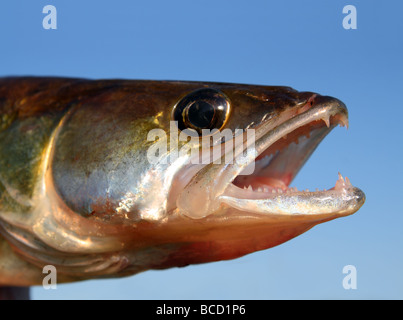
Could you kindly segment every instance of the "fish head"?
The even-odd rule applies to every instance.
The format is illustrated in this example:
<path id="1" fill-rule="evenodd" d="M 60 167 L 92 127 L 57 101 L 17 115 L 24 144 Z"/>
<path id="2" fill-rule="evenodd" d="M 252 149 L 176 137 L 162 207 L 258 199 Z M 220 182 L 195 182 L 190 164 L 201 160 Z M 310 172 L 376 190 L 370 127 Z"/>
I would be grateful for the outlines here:
<path id="1" fill-rule="evenodd" d="M 171 121 L 175 121 L 180 131 L 191 130 L 184 135 L 192 138 L 192 130 L 197 132 L 193 149 L 189 147 L 190 138 L 184 146 L 189 155 L 171 163 L 175 170 L 167 200 L 167 216 L 161 220 L 166 226 L 165 236 L 175 238 L 176 243 L 181 243 L 180 250 L 174 252 L 163 266 L 182 265 L 235 258 L 259 250 L 267 249 L 289 240 L 320 223 L 352 214 L 362 206 L 365 200 L 365 194 L 340 175 L 332 188 L 320 191 L 298 190 L 289 186 L 301 168 L 325 136 L 338 125 L 348 127 L 348 112 L 346 106 L 338 99 L 309 92 L 298 92 L 288 87 L 258 86 L 216 84 L 187 93 L 173 106 Z M 192 114 L 192 109 L 199 111 Z"/>
<path id="2" fill-rule="evenodd" d="M 116 273 L 123 275 L 149 269 L 157 269 L 236 258 L 246 254 L 276 246 L 295 237 L 320 223 L 352 214 L 362 206 L 365 200 L 365 194 L 340 175 L 335 185 L 327 190 L 301 191 L 289 186 L 301 168 L 325 136 L 336 126 L 348 126 L 348 114 L 346 106 L 338 99 L 309 92 L 300 92 L 288 87 L 193 82 L 153 81 L 122 81 L 118 83 L 104 82 L 102 92 L 79 101 L 61 120 L 43 156 L 44 183 L 40 184 L 37 194 L 44 199 L 36 211 L 34 230 L 35 236 L 59 252 L 75 254 L 110 254 L 112 266 L 116 257 L 121 262 L 118 269 L 110 267 L 105 270 L 96 265 L 94 275 Z M 81 266 L 82 275 L 88 278 L 88 266 Z"/>

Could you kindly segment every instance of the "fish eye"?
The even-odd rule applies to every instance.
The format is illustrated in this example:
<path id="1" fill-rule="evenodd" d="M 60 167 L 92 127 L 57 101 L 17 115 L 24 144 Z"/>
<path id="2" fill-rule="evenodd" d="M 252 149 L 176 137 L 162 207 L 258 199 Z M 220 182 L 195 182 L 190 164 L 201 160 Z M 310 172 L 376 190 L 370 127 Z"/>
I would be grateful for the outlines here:
<path id="1" fill-rule="evenodd" d="M 224 125 L 229 115 L 230 106 L 229 99 L 221 92 L 215 89 L 209 88 L 204 88 L 191 92 L 180 100 L 176 105 L 173 111 L 173 120 L 178 122 L 178 128 L 182 131 L 186 129 L 194 129 L 198 135 L 201 135 L 203 129 L 210 129 L 208 130 L 216 129 L 220 130 Z"/>

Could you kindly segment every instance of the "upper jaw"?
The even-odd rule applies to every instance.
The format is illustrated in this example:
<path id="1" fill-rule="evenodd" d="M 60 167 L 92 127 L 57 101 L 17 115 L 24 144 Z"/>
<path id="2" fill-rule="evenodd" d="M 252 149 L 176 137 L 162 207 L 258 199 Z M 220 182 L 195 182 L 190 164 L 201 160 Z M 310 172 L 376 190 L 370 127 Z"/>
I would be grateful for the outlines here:
<path id="1" fill-rule="evenodd" d="M 345 215 L 353 213 L 359 209 L 365 201 L 365 197 L 362 191 L 340 178 L 335 187 L 328 190 L 315 192 L 305 191 L 297 191 L 289 188 L 289 184 L 323 138 L 337 125 L 348 126 L 348 110 L 342 102 L 332 97 L 316 96 L 313 102 L 309 108 L 304 107 L 304 112 L 294 115 L 273 126 L 272 122 L 263 123 L 256 130 L 256 139 L 252 154 L 242 162 L 236 161 L 232 164 L 208 165 L 198 172 L 178 198 L 178 206 L 184 214 L 192 218 L 202 218 L 217 211 L 222 204 L 234 208 L 238 211 L 266 214 L 324 214 L 328 215 L 337 214 Z M 252 163 L 256 165 L 255 171 L 252 176 L 244 176 L 245 181 L 252 181 L 251 187 L 241 182 L 242 172 Z M 280 150 L 264 168 L 259 168 L 257 159 L 262 158 L 265 154 L 275 153 L 276 149 Z M 256 188 L 256 169 L 263 177 L 263 184 L 260 178 L 260 185 Z M 310 138 L 304 138 L 300 146 L 290 142 L 306 135 Z M 244 151 L 248 146 L 244 142 Z M 288 159 L 287 165 L 283 163 Z"/>
<path id="2" fill-rule="evenodd" d="M 285 190 L 289 185 L 300 169 L 319 144 L 326 136 L 330 131 L 338 125 L 348 127 L 348 114 L 346 106 L 340 101 L 331 97 L 316 96 L 315 100 L 315 104 L 309 109 L 302 113 L 285 120 L 274 128 L 270 128 L 270 123 L 266 124 L 262 124 L 260 130 L 265 132 L 256 140 L 255 147 L 255 156 L 247 165 L 256 167 L 252 176 L 242 176 L 246 169 L 238 166 L 239 173 L 229 180 L 236 185 L 244 185 L 258 175 L 269 178 L 268 187 L 279 188 Z"/>

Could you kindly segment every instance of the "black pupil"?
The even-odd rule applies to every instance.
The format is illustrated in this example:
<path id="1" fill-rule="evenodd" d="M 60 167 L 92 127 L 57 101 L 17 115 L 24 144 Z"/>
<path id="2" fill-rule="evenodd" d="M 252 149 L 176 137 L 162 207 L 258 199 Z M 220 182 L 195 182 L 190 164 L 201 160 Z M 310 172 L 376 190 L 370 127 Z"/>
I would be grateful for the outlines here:
<path id="1" fill-rule="evenodd" d="M 202 128 L 209 128 L 214 116 L 215 111 L 213 106 L 207 102 L 203 101 L 196 101 L 189 107 L 188 112 L 188 119 L 195 127 Z"/>

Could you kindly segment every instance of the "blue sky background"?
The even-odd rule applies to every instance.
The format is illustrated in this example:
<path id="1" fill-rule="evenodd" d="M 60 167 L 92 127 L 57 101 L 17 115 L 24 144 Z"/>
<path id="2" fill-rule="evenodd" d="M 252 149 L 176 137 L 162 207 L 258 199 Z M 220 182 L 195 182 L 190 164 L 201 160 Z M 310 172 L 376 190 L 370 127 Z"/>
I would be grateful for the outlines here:
<path id="1" fill-rule="evenodd" d="M 115 280 L 99 280 L 58 286 L 57 290 L 46 291 L 41 287 L 34 288 L 31 295 L 36 299 L 294 299 L 344 299 L 403 298 L 403 211 L 402 207 L 403 109 L 402 103 L 403 47 L 403 3 L 399 1 L 324 1 L 320 0 L 252 1 L 197 0 L 191 1 L 119 1 L 3 0 L 0 5 L 0 75 L 51 75 L 96 78 L 161 79 L 233 82 L 268 85 L 287 85 L 299 90 L 307 90 L 337 97 L 347 104 L 350 114 L 350 129 L 337 128 L 328 136 L 302 170 L 293 184 L 301 188 L 329 188 L 335 184 L 338 170 L 366 193 L 367 201 L 363 208 L 353 216 L 325 223 L 278 247 L 246 256 L 240 259 L 164 271 L 151 271 L 131 277 Z M 42 25 L 42 7 L 52 3 L 57 9 L 57 30 L 43 30 Z M 349 4 L 357 6 L 358 30 L 346 30 L 342 28 L 343 7 Z M 357 290 L 345 290 L 342 285 L 344 265 L 354 265 L 357 270 Z"/>

